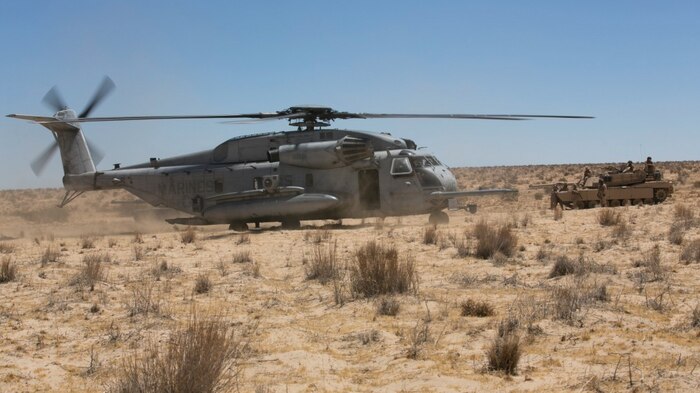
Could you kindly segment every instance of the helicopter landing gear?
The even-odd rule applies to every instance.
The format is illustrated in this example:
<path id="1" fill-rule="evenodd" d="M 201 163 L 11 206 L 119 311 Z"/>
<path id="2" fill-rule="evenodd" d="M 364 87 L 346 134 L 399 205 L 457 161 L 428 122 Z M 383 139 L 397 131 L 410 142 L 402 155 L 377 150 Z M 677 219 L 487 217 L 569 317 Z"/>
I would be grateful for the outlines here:
<path id="1" fill-rule="evenodd" d="M 234 222 L 229 224 L 229 230 L 231 230 L 239 232 L 244 232 L 249 230 L 247 223 L 243 222 Z"/>
<path id="2" fill-rule="evenodd" d="M 301 225 L 300 220 L 296 219 L 289 219 L 282 221 L 282 228 L 285 229 L 299 229 Z"/>
<path id="3" fill-rule="evenodd" d="M 429 217 L 429 223 L 432 225 L 439 225 L 448 224 L 449 222 L 449 217 L 446 212 L 440 211 L 436 211 L 438 212 L 432 212 Z"/>

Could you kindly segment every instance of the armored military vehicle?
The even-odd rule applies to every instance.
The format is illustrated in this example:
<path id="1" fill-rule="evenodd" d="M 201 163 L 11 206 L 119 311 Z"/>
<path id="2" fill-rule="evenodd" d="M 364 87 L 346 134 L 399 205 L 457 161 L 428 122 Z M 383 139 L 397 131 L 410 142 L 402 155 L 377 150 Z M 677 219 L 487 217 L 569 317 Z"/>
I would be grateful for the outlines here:
<path id="1" fill-rule="evenodd" d="M 617 206 L 660 203 L 673 193 L 673 182 L 663 180 L 662 172 L 655 170 L 651 172 L 640 170 L 625 172 L 617 170 L 610 170 L 596 177 L 587 178 L 584 183 L 562 183 L 553 185 L 551 197 L 551 207 L 554 208 L 558 204 L 563 207 L 576 208 L 591 208 L 601 204 L 598 194 L 599 180 L 603 180 L 607 187 L 606 199 L 607 205 L 613 207 Z"/>

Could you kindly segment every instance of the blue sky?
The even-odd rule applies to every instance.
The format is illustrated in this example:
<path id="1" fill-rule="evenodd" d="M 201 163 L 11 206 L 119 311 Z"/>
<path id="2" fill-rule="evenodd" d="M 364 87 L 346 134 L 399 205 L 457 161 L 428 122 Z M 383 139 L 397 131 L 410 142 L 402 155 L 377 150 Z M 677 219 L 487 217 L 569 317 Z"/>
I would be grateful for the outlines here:
<path id="1" fill-rule="evenodd" d="M 657 160 L 700 160 L 700 129 L 697 118 L 700 102 L 700 3 L 693 1 L 352 1 L 247 2 L 107 1 L 21 1 L 0 3 L 0 114 L 17 113 L 51 115 L 40 99 L 54 85 L 58 85 L 66 101 L 80 112 L 105 73 L 115 81 L 117 88 L 92 115 L 202 114 L 274 111 L 298 104 L 324 104 L 340 110 L 370 112 L 575 114 L 596 116 L 596 120 L 537 120 L 521 122 L 434 120 L 366 120 L 336 121 L 336 127 L 388 132 L 417 141 L 451 166 L 467 166 L 626 161 L 651 155 Z M 86 135 L 107 153 L 99 168 L 108 169 L 114 162 L 131 163 L 211 148 L 230 137 L 255 132 L 288 129 L 284 121 L 251 125 L 224 125 L 214 121 L 160 122 L 91 124 L 84 127 Z M 28 165 L 52 140 L 43 127 L 3 117 L 0 121 L 0 188 L 60 187 L 62 172 L 58 155 L 41 177 L 35 177 Z"/>

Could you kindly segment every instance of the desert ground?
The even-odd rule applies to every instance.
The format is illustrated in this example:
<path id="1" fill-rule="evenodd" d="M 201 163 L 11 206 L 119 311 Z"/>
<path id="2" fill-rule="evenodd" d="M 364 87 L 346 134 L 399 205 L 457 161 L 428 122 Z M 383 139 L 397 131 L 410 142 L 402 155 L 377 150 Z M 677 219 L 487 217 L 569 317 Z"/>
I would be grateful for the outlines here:
<path id="1" fill-rule="evenodd" d="M 0 190 L 0 258 L 5 268 L 0 276 L 0 392 L 66 391 L 77 392 L 117 391 L 129 360 L 145 358 L 149 348 L 167 345 L 173 334 L 196 314 L 201 318 L 218 318 L 232 334 L 237 348 L 225 392 L 436 392 L 521 391 L 696 391 L 700 390 L 700 162 L 669 162 L 656 165 L 675 186 L 675 193 L 662 204 L 558 211 L 549 210 L 549 194 L 527 185 L 579 179 L 584 165 L 455 168 L 461 188 L 514 187 L 520 191 L 517 197 L 485 197 L 468 200 L 479 205 L 476 213 L 449 211 L 450 223 L 431 229 L 425 215 L 378 219 L 303 222 L 300 230 L 284 230 L 272 224 L 242 234 L 224 226 L 185 228 L 166 224 L 146 205 L 111 202 L 133 200 L 126 191 L 89 192 L 62 209 L 55 207 L 64 193 L 61 189 Z M 413 267 L 410 283 L 403 293 L 375 296 L 358 293 L 353 276 L 359 250 L 369 242 L 396 250 L 399 262 Z M 489 358 L 505 336 L 521 356 L 515 367 L 496 368 Z M 484 257 L 477 238 L 481 227 L 507 237 L 507 247 Z M 318 274 L 319 263 L 331 260 L 330 275 Z M 590 164 L 594 171 L 605 164 Z"/>

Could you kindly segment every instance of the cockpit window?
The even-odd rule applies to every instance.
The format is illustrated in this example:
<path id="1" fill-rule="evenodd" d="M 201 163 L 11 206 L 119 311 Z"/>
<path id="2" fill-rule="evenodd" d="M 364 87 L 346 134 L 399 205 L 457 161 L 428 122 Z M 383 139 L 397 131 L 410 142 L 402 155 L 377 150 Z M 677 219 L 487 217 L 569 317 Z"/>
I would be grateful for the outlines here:
<path id="1" fill-rule="evenodd" d="M 413 157 L 411 161 L 411 163 L 415 169 L 425 167 L 429 167 L 433 165 L 425 158 L 427 157 Z"/>
<path id="2" fill-rule="evenodd" d="M 433 156 L 427 156 L 426 159 L 428 161 L 434 166 L 440 166 L 442 165 L 439 160 L 438 160 Z"/>
<path id="3" fill-rule="evenodd" d="M 410 163 L 408 157 L 393 158 L 390 174 L 395 175 L 406 175 L 412 173 L 412 168 Z"/>

